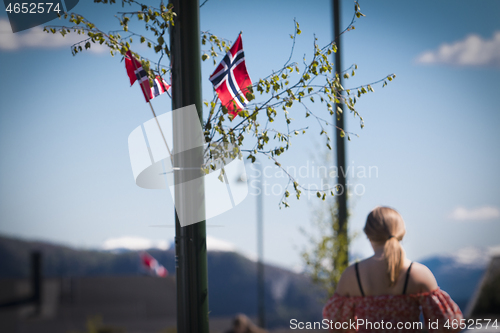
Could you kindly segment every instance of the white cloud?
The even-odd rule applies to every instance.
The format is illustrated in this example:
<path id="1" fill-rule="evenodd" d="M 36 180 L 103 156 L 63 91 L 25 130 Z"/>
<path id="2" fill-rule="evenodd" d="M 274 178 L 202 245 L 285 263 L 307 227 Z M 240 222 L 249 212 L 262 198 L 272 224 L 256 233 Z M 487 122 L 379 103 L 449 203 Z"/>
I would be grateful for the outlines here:
<path id="1" fill-rule="evenodd" d="M 85 36 L 72 32 L 64 37 L 59 34 L 55 34 L 44 32 L 42 27 L 38 26 L 22 32 L 13 33 L 8 20 L 4 19 L 0 19 L 0 50 L 8 51 L 12 51 L 29 48 L 47 49 L 52 48 L 61 48 L 66 47 L 69 51 L 70 46 L 85 39 Z M 96 53 L 99 53 L 107 50 L 107 47 L 97 44 L 93 44 L 89 51 Z"/>
<path id="2" fill-rule="evenodd" d="M 462 66 L 479 66 L 500 67 L 500 31 L 496 31 L 491 39 L 484 39 L 477 35 L 472 34 L 468 36 L 463 40 L 455 42 L 451 44 L 442 44 L 437 50 L 424 52 L 416 58 L 417 63 L 426 64 L 444 64 Z"/>
<path id="3" fill-rule="evenodd" d="M 489 206 L 485 206 L 476 208 L 469 209 L 462 207 L 456 207 L 453 211 L 449 216 L 449 218 L 454 220 L 461 221 L 480 221 L 487 220 L 496 219 L 500 217 L 500 211 L 497 207 Z"/>
<path id="4" fill-rule="evenodd" d="M 170 246 L 169 242 L 165 240 L 155 241 L 150 240 L 145 238 L 130 236 L 126 236 L 124 237 L 107 239 L 102 246 L 104 250 L 126 249 L 133 250 L 145 250 L 153 248 L 157 248 L 163 250 L 167 250 Z"/>

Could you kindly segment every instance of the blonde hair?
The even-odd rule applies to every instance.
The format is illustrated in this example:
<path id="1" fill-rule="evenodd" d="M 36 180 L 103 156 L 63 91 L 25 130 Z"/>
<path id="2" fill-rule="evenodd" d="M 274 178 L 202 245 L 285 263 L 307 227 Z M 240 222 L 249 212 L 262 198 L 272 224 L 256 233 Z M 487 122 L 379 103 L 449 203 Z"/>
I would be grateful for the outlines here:
<path id="1" fill-rule="evenodd" d="M 387 271 L 390 282 L 390 286 L 393 286 L 396 282 L 403 264 L 404 257 L 404 253 L 400 243 L 405 234 L 405 228 L 404 221 L 400 214 L 394 209 L 387 207 L 377 207 L 371 211 L 367 218 L 364 231 L 367 236 L 372 242 L 377 243 L 384 244 L 384 257 L 387 262 Z"/>

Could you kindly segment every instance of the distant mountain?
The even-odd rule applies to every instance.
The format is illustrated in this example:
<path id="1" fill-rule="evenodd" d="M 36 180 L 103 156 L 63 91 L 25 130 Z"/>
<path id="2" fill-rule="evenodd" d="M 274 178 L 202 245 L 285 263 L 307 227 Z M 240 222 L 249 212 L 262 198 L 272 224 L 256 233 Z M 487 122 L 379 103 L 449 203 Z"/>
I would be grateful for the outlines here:
<path id="1" fill-rule="evenodd" d="M 138 251 L 123 248 L 105 251 L 89 250 L 81 250 L 43 242 L 27 241 L 0 236 L 0 278 L 26 278 L 29 274 L 29 256 L 31 251 L 38 250 L 43 253 L 43 268 L 45 277 L 72 277 L 115 275 L 134 275 L 145 274 L 141 269 Z M 208 251 L 208 267 L 210 295 L 209 305 L 212 316 L 231 316 L 237 313 L 244 313 L 250 316 L 256 316 L 257 302 L 257 268 L 255 262 L 234 251 Z M 301 321 L 321 320 L 321 308 L 324 303 L 324 294 L 313 285 L 308 277 L 275 266 L 265 265 L 266 311 L 269 326 L 287 326 L 289 318 L 296 318 Z M 434 273 L 440 287 L 451 295 L 460 307 L 464 311 L 485 270 L 490 257 L 488 251 L 475 248 L 467 248 L 452 255 L 431 257 L 421 261 L 425 265 Z M 147 251 L 153 256 L 173 275 L 175 271 L 175 254 L 173 249 L 163 250 L 155 248 Z"/>
<path id="2" fill-rule="evenodd" d="M 421 263 L 427 266 L 434 274 L 440 288 L 447 291 L 464 312 L 469 301 L 477 287 L 485 271 L 487 265 L 490 260 L 490 255 L 487 250 L 483 250 L 476 248 L 465 248 L 454 255 L 438 256 L 433 257 L 422 260 Z"/>
<path id="3" fill-rule="evenodd" d="M 80 250 L 43 242 L 27 241 L 0 236 L 0 278 L 25 278 L 29 276 L 29 256 L 34 249 L 43 253 L 43 273 L 45 277 L 75 277 L 113 275 L 135 275 L 144 274 L 140 266 L 139 251 L 123 249 L 107 251 Z M 233 251 L 208 251 L 208 272 L 210 296 L 209 305 L 211 316 L 232 316 L 239 312 L 256 317 L 257 301 L 257 268 L 255 262 Z M 313 285 L 308 277 L 275 266 L 265 265 L 265 293 L 266 319 L 268 327 L 288 326 L 290 318 L 296 318 L 300 321 L 310 321 L 321 320 L 321 313 L 325 295 Z M 173 250 L 149 249 L 148 253 L 155 257 L 172 275 L 175 271 L 175 255 Z"/>
<path id="4" fill-rule="evenodd" d="M 40 251 L 43 255 L 43 272 L 46 277 L 87 276 L 140 274 L 140 265 L 139 258 L 136 252 L 127 251 L 120 254 L 116 254 L 102 251 L 90 250 L 79 250 L 72 248 L 43 242 L 33 241 L 27 241 L 0 236 L 0 278 L 24 278 L 29 276 L 29 263 L 30 253 L 35 250 Z"/>

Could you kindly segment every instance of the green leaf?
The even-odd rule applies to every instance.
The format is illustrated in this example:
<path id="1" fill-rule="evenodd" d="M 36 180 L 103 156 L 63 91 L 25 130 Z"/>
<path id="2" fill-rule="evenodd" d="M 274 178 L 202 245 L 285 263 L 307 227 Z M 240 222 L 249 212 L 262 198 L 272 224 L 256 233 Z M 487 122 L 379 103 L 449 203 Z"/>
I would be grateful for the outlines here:
<path id="1" fill-rule="evenodd" d="M 246 99 L 249 101 L 251 101 L 255 99 L 255 95 L 253 93 L 249 92 L 248 91 L 245 95 Z"/>

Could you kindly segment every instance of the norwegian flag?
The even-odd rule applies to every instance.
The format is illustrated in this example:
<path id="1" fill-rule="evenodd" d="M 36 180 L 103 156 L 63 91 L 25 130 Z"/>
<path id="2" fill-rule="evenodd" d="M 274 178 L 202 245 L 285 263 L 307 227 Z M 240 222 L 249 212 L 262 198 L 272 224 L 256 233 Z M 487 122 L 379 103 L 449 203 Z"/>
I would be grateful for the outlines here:
<path id="1" fill-rule="evenodd" d="M 153 87 L 151 87 L 151 95 L 149 96 L 153 96 L 149 99 L 153 99 L 153 98 L 166 92 L 170 89 L 171 86 L 167 84 L 167 82 L 160 76 L 156 76 L 156 77 L 153 81 Z"/>
<path id="2" fill-rule="evenodd" d="M 252 85 L 252 83 L 246 68 L 241 36 L 241 32 L 237 39 L 209 79 L 212 82 L 222 104 L 228 108 L 230 114 L 233 118 L 247 105 L 248 101 L 245 96 L 248 87 Z"/>
<path id="3" fill-rule="evenodd" d="M 125 59 L 125 65 L 130 82 L 131 86 L 138 80 L 145 98 L 147 102 L 159 95 L 167 92 L 170 87 L 164 79 L 157 75 L 153 82 L 153 87 L 150 87 L 148 77 L 146 72 L 143 68 L 141 62 L 134 58 L 132 54 L 129 49 L 126 54 Z"/>
<path id="4" fill-rule="evenodd" d="M 155 275 L 160 277 L 164 277 L 168 275 L 168 272 L 165 267 L 158 263 L 156 259 L 146 252 L 142 252 L 144 253 L 141 253 L 141 260 L 142 264 L 147 270 Z"/>

